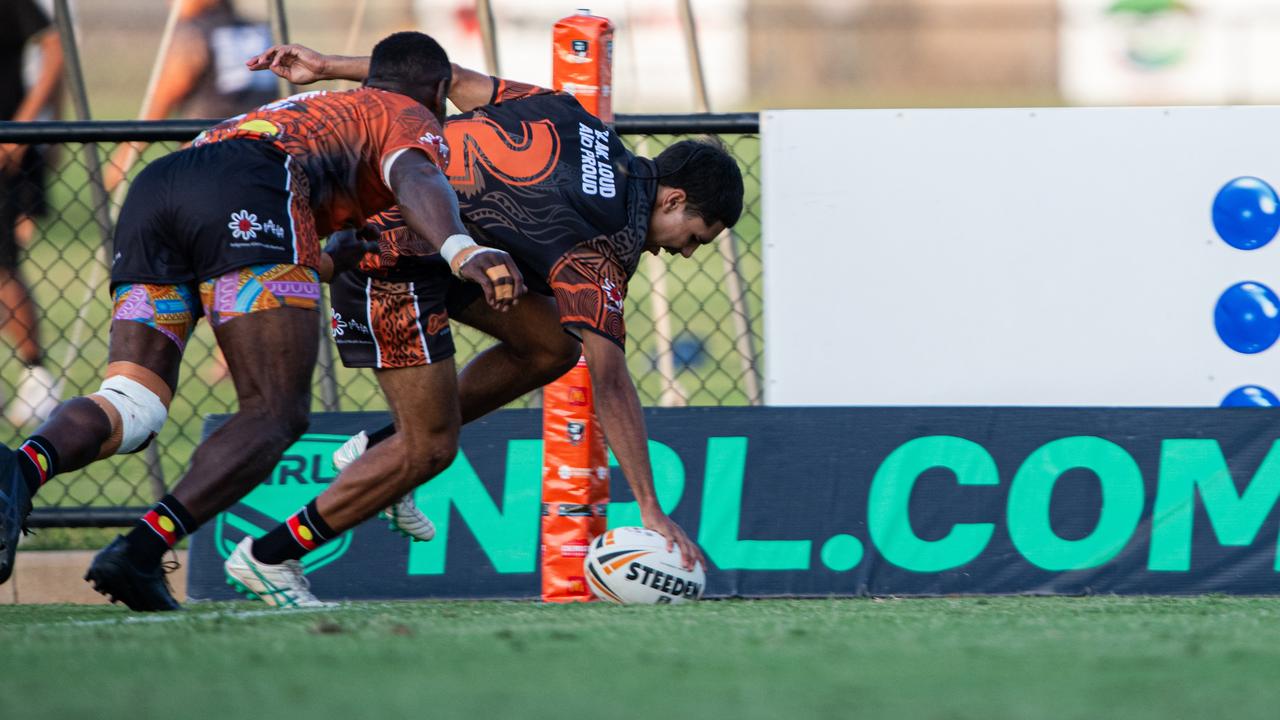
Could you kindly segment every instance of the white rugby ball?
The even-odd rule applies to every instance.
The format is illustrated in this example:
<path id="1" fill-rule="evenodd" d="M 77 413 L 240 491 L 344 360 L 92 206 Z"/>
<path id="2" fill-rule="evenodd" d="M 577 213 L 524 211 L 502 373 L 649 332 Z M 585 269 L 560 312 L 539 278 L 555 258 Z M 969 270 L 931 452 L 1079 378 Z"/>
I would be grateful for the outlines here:
<path id="1" fill-rule="evenodd" d="M 584 564 L 587 584 L 598 598 L 620 604 L 674 604 L 701 599 L 705 586 L 705 572 L 700 562 L 690 571 L 683 567 L 679 547 L 674 547 L 669 553 L 666 539 L 658 533 L 639 527 L 622 527 L 603 533 L 592 542 Z"/>

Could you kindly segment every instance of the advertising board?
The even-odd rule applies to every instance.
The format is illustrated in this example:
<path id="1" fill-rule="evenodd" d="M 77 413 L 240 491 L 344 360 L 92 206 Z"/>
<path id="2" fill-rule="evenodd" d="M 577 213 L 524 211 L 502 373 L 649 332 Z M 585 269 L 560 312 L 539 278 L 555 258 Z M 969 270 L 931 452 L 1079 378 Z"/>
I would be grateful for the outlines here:
<path id="1" fill-rule="evenodd" d="M 1280 415 L 1263 409 L 839 408 L 679 408 L 646 412 L 659 502 L 702 546 L 708 558 L 707 596 L 939 595 L 999 593 L 1280 594 L 1280 513 Z M 455 598 L 537 598 L 541 467 L 540 412 L 502 411 L 463 430 L 462 451 L 450 470 L 418 489 L 417 502 L 436 522 L 436 539 L 414 544 L 373 519 L 304 559 L 316 593 L 324 599 Z M 222 577 L 222 559 L 245 533 L 259 535 L 301 507 L 334 480 L 328 456 L 348 434 L 384 421 L 376 414 L 320 414 L 263 486 L 194 535 L 188 593 L 194 599 L 233 598 Z M 639 514 L 620 472 L 615 467 L 608 517 L 610 527 L 639 525 Z"/>

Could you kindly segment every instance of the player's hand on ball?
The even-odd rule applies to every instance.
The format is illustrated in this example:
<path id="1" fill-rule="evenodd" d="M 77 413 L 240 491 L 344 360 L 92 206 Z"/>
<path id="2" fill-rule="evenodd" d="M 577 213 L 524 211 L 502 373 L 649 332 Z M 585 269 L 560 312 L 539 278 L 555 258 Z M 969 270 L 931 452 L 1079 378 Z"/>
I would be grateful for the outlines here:
<path id="1" fill-rule="evenodd" d="M 668 540 L 668 550 L 674 545 L 679 547 L 682 561 L 685 569 L 691 569 L 699 562 L 706 569 L 706 561 L 700 549 L 687 535 L 684 530 L 667 515 L 659 510 L 652 513 L 646 513 L 642 511 L 642 523 L 644 527 L 658 533 Z"/>
<path id="2" fill-rule="evenodd" d="M 457 267 L 456 274 L 462 279 L 474 282 L 482 286 L 487 301 L 494 309 L 504 312 L 510 309 L 526 291 L 524 280 L 513 259 L 507 252 L 481 246 L 476 246 L 463 251 L 453 260 Z"/>
<path id="3" fill-rule="evenodd" d="M 305 46 L 297 44 L 274 45 L 256 56 L 249 59 L 246 63 L 250 70 L 270 70 L 279 76 L 294 84 L 303 85 L 329 79 L 326 73 L 327 65 L 326 56 Z"/>

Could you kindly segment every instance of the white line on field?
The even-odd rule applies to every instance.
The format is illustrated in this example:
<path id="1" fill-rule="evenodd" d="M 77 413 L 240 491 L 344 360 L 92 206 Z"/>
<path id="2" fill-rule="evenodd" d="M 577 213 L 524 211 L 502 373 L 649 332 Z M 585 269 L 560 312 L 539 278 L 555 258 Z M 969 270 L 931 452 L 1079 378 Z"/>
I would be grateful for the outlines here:
<path id="1" fill-rule="evenodd" d="M 93 620 L 69 620 L 62 622 L 38 623 L 27 626 L 33 628 L 66 627 L 87 627 L 91 626 L 144 624 L 203 620 L 208 619 L 246 619 L 269 616 L 289 617 L 301 614 L 318 613 L 344 609 L 340 606 L 286 609 L 270 609 L 239 611 L 234 610 L 205 613 L 187 613 L 182 611 L 164 614 L 131 616 Z"/>

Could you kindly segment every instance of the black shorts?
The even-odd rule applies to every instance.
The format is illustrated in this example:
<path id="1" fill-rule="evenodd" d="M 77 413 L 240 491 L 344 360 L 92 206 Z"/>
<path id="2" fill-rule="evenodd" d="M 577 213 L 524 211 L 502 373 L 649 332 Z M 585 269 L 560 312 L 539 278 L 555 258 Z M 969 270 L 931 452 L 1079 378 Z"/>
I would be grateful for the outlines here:
<path id="1" fill-rule="evenodd" d="M 446 297 L 453 279 L 445 262 L 422 269 L 411 278 L 398 275 L 393 279 L 381 279 L 351 269 L 334 277 L 330 285 L 332 312 L 330 328 L 342 362 L 346 367 L 393 369 L 428 365 L 452 357 L 455 351 L 446 304 Z"/>
<path id="2" fill-rule="evenodd" d="M 232 140 L 180 150 L 149 164 L 131 185 L 117 224 L 111 273 L 112 288 L 123 283 L 176 285 L 207 280 L 239 268 L 266 264 L 301 265 L 315 269 L 319 245 L 309 204 L 309 183 L 301 167 L 273 145 L 251 140 Z"/>

